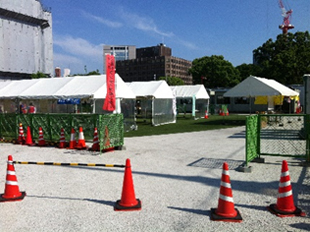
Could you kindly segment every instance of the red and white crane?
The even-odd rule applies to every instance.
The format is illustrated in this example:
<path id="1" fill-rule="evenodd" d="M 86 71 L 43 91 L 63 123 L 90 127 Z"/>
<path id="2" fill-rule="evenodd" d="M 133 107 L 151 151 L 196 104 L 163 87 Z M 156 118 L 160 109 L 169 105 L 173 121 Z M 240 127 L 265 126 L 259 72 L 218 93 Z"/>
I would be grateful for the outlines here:
<path id="1" fill-rule="evenodd" d="M 285 8 L 283 3 L 282 0 L 278 0 L 280 8 L 281 8 L 283 19 L 283 23 L 278 27 L 282 30 L 283 34 L 287 34 L 288 30 L 293 29 L 294 27 L 290 22 L 290 18 L 292 14 L 293 10 L 291 9 L 287 11 Z"/>

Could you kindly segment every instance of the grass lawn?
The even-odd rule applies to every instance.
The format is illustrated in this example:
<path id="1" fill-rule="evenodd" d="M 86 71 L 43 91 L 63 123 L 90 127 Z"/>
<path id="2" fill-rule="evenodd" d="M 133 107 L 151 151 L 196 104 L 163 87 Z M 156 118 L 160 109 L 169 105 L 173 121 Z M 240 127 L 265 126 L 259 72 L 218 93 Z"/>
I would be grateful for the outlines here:
<path id="1" fill-rule="evenodd" d="M 233 127 L 245 125 L 246 115 L 238 115 L 230 114 L 229 116 L 209 115 L 209 119 L 201 119 L 195 120 L 186 115 L 186 117 L 182 116 L 177 117 L 176 123 L 167 124 L 159 126 L 152 126 L 149 118 L 145 121 L 142 119 L 137 119 L 138 130 L 134 131 L 125 132 L 123 137 L 129 137 L 146 136 L 155 135 L 168 134 L 188 132 L 200 131 L 213 130 Z"/>

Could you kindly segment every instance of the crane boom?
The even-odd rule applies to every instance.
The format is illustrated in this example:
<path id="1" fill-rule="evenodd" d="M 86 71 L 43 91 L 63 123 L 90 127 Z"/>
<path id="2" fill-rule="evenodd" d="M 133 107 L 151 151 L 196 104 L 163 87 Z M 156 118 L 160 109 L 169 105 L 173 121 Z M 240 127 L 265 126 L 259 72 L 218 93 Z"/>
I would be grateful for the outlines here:
<path id="1" fill-rule="evenodd" d="M 293 29 L 294 27 L 290 22 L 290 18 L 292 14 L 293 10 L 291 9 L 287 11 L 285 8 L 283 3 L 282 0 L 278 0 L 279 6 L 281 8 L 283 19 L 283 23 L 278 27 L 282 30 L 283 34 L 287 34 L 288 30 Z"/>

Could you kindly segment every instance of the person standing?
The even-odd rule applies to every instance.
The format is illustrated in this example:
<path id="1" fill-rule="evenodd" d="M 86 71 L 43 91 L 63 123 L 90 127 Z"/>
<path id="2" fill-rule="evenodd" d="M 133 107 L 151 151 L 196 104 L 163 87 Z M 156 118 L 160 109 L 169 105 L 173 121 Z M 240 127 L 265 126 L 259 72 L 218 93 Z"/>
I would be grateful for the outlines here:
<path id="1" fill-rule="evenodd" d="M 20 107 L 20 114 L 24 114 L 27 113 L 27 110 L 25 105 L 23 104 L 21 104 Z"/>
<path id="2" fill-rule="evenodd" d="M 36 109 L 34 105 L 31 103 L 30 102 L 28 109 L 28 113 L 36 113 Z"/>

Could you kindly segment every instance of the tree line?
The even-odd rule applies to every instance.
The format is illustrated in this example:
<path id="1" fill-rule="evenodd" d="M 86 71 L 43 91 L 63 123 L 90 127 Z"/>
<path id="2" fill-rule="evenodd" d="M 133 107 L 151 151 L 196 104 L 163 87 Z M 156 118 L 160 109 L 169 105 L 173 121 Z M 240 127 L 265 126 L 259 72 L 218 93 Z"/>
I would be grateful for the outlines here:
<path id="1" fill-rule="evenodd" d="M 296 84 L 302 84 L 303 80 L 302 78 L 304 74 L 310 73 L 310 36 L 308 31 L 305 32 L 296 32 L 295 34 L 289 33 L 286 35 L 280 34 L 275 41 L 270 39 L 253 51 L 253 64 L 244 64 L 234 67 L 229 61 L 225 60 L 223 56 L 219 55 L 206 56 L 195 59 L 192 63 L 192 67 L 189 71 L 193 77 L 193 84 L 204 84 L 207 88 L 228 87 L 232 87 L 251 75 L 273 79 L 285 85 Z"/>

